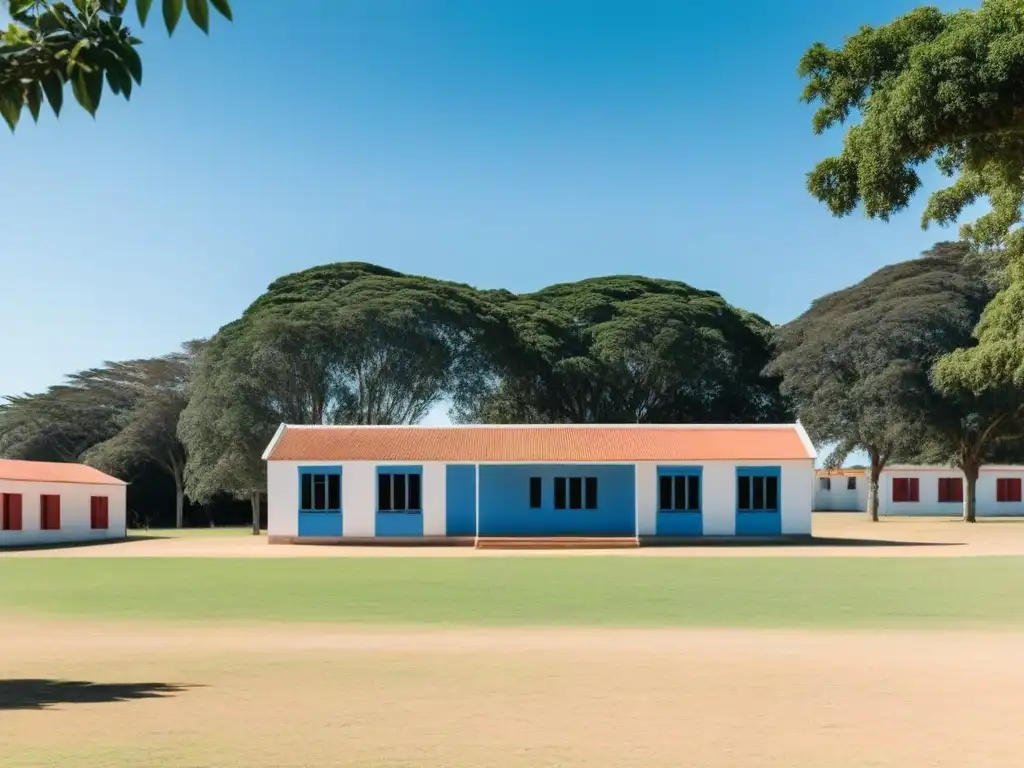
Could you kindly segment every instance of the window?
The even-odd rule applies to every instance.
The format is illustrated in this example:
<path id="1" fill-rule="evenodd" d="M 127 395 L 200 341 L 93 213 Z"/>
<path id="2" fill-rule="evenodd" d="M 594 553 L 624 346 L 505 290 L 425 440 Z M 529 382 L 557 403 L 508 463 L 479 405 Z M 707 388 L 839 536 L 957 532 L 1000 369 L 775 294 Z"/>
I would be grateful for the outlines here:
<path id="1" fill-rule="evenodd" d="M 0 530 L 18 531 L 22 530 L 22 496 L 19 494 L 3 494 L 0 498 L 2 517 L 0 520 Z"/>
<path id="2" fill-rule="evenodd" d="M 554 481 L 554 505 L 556 509 L 570 509 L 577 510 L 581 509 L 596 510 L 598 506 L 598 483 L 596 477 L 574 477 L 570 478 L 556 477 Z"/>
<path id="3" fill-rule="evenodd" d="M 853 476 L 847 478 L 847 490 L 857 490 L 857 478 Z"/>
<path id="4" fill-rule="evenodd" d="M 660 475 L 659 480 L 659 511 L 700 511 L 700 477 L 696 474 L 687 474 L 685 475 Z"/>
<path id="5" fill-rule="evenodd" d="M 542 505 L 542 482 L 540 477 L 531 477 L 529 480 L 529 505 L 531 509 L 539 509 Z"/>
<path id="6" fill-rule="evenodd" d="M 915 502 L 919 501 L 919 482 L 918 478 L 894 478 L 892 488 L 892 502 Z"/>
<path id="7" fill-rule="evenodd" d="M 91 528 L 94 530 L 105 530 L 109 528 L 109 503 L 107 497 L 95 496 L 91 498 L 90 508 Z"/>
<path id="8" fill-rule="evenodd" d="M 779 476 L 774 475 L 746 475 L 738 477 L 738 510 L 743 511 L 779 511 Z"/>
<path id="9" fill-rule="evenodd" d="M 962 478 L 938 478 L 938 502 L 963 502 L 963 482 Z"/>
<path id="10" fill-rule="evenodd" d="M 60 507 L 60 495 L 42 495 L 40 498 L 40 530 L 60 530 L 61 526 Z"/>
<path id="11" fill-rule="evenodd" d="M 831 478 L 823 477 L 819 479 L 819 484 L 820 490 L 825 491 L 831 491 Z"/>
<path id="12" fill-rule="evenodd" d="M 301 475 L 300 511 L 307 512 L 341 512 L 341 475 L 338 471 L 328 472 L 305 471 Z"/>
<path id="13" fill-rule="evenodd" d="M 385 512 L 422 512 L 421 491 L 421 475 L 417 472 L 383 472 L 378 474 L 378 511 Z"/>
<path id="14" fill-rule="evenodd" d="M 997 502 L 1020 502 L 1022 499 L 1022 482 L 1020 478 L 999 478 L 997 481 L 997 487 L 996 492 L 997 498 Z"/>

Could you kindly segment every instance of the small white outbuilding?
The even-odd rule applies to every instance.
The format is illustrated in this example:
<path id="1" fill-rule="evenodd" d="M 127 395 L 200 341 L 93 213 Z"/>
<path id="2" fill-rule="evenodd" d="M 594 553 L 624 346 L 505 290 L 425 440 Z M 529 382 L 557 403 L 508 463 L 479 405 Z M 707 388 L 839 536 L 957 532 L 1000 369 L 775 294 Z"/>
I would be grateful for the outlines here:
<path id="1" fill-rule="evenodd" d="M 0 459 L 0 547 L 49 545 L 123 538 L 126 534 L 126 483 L 86 465 Z"/>

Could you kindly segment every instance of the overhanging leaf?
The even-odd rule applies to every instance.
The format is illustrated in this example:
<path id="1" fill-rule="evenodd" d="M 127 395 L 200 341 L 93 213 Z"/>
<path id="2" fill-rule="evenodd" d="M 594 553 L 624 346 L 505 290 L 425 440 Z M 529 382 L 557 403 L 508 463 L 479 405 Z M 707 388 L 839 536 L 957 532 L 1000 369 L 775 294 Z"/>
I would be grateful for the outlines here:
<path id="1" fill-rule="evenodd" d="M 187 0 L 187 8 L 190 16 L 194 22 L 203 32 L 208 34 L 209 30 L 209 8 L 207 0 Z"/>
<path id="2" fill-rule="evenodd" d="M 141 25 L 145 26 L 147 20 L 152 6 L 152 0 L 137 0 L 137 11 Z"/>
<path id="3" fill-rule="evenodd" d="M 210 0 L 211 5 L 225 18 L 233 22 L 233 14 L 228 0 Z"/>
<path id="4" fill-rule="evenodd" d="M 183 0 L 163 0 L 162 6 L 164 19 L 167 30 L 169 34 L 173 34 L 180 19 L 183 9 Z"/>
<path id="5" fill-rule="evenodd" d="M 12 132 L 13 132 L 19 122 L 22 104 L 21 101 L 5 90 L 4 92 L 0 92 L 0 113 Z"/>
<path id="6" fill-rule="evenodd" d="M 35 82 L 26 86 L 25 95 L 25 102 L 31 114 L 34 122 L 38 121 L 43 95 L 42 89 L 39 83 Z"/>
<path id="7" fill-rule="evenodd" d="M 87 74 L 83 69 L 77 69 L 71 79 L 73 94 L 80 106 L 92 115 L 95 116 L 97 105 L 92 101 L 89 88 L 86 83 L 85 79 Z"/>
<path id="8" fill-rule="evenodd" d="M 59 117 L 63 103 L 64 93 L 64 81 L 57 72 L 52 72 L 42 78 L 42 88 L 51 107 L 54 112 L 55 116 Z"/>

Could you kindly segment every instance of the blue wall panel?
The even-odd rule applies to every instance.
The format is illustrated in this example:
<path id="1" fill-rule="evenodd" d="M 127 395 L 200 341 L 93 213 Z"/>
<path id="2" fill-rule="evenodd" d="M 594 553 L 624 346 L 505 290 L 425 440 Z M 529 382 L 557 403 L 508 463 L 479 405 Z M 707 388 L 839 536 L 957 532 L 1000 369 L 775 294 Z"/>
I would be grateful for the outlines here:
<path id="1" fill-rule="evenodd" d="M 656 518 L 656 535 L 663 536 L 703 536 L 703 526 L 702 509 L 704 492 L 701 466 L 658 466 L 657 471 L 655 491 L 655 497 L 658 508 Z M 687 476 L 698 476 L 699 482 L 698 510 L 680 510 L 664 511 L 660 509 L 660 487 L 661 477 Z"/>
<path id="2" fill-rule="evenodd" d="M 423 537 L 423 513 L 401 512 L 377 512 L 375 519 L 375 536 L 380 537 Z"/>
<path id="3" fill-rule="evenodd" d="M 660 536 L 703 536 L 703 521 L 701 512 L 685 511 L 676 511 L 668 512 L 658 511 L 656 522 L 656 534 Z"/>
<path id="4" fill-rule="evenodd" d="M 297 500 L 298 520 L 297 532 L 300 537 L 337 537 L 342 536 L 343 524 L 343 470 L 340 466 L 302 466 L 298 467 L 299 485 L 299 495 Z M 302 479 L 304 475 L 337 475 L 339 479 L 338 509 L 313 511 L 302 509 Z"/>
<path id="5" fill-rule="evenodd" d="M 330 512 L 298 512 L 298 535 L 312 537 L 334 537 L 342 535 L 342 514 Z"/>
<path id="6" fill-rule="evenodd" d="M 480 535 L 502 536 L 559 535 L 635 535 L 635 469 L 633 465 L 481 465 L 479 469 Z M 596 477 L 598 481 L 598 509 L 554 509 L 554 481 L 555 477 Z M 529 483 L 531 476 L 542 479 L 542 504 L 538 510 L 529 507 Z"/>
<path id="7" fill-rule="evenodd" d="M 474 536 L 476 532 L 476 465 L 457 465 L 453 464 L 446 467 L 446 536 Z"/>
<path id="8" fill-rule="evenodd" d="M 736 536 L 776 536 L 781 535 L 781 511 L 783 502 L 782 498 L 783 488 L 781 468 L 776 466 L 766 466 L 762 467 L 738 467 L 734 481 L 734 492 L 736 499 Z M 776 510 L 755 510 L 745 511 L 739 509 L 739 490 L 736 485 L 740 477 L 776 477 L 778 490 Z"/>

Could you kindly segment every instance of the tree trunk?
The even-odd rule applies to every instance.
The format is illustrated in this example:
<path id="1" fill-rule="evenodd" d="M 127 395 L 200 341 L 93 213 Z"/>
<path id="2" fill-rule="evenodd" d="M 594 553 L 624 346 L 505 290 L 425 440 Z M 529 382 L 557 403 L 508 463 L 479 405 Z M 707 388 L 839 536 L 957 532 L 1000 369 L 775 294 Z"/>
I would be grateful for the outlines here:
<path id="1" fill-rule="evenodd" d="M 869 451 L 870 464 L 869 477 L 869 486 L 867 504 L 867 511 L 872 522 L 879 522 L 879 496 L 880 474 L 883 468 L 883 464 L 877 452 L 873 451 Z"/>
<path id="2" fill-rule="evenodd" d="M 176 496 L 176 527 L 179 529 L 183 528 L 184 499 L 185 497 L 184 491 L 181 480 L 178 476 L 175 476 Z"/>
<path id="3" fill-rule="evenodd" d="M 252 511 L 252 529 L 253 535 L 260 535 L 260 492 L 256 490 L 250 492 L 250 500 Z"/>
<path id="4" fill-rule="evenodd" d="M 963 521 L 970 523 L 976 523 L 976 485 L 980 470 L 980 465 L 973 463 L 965 463 L 963 470 L 965 478 L 965 482 L 963 502 Z"/>

